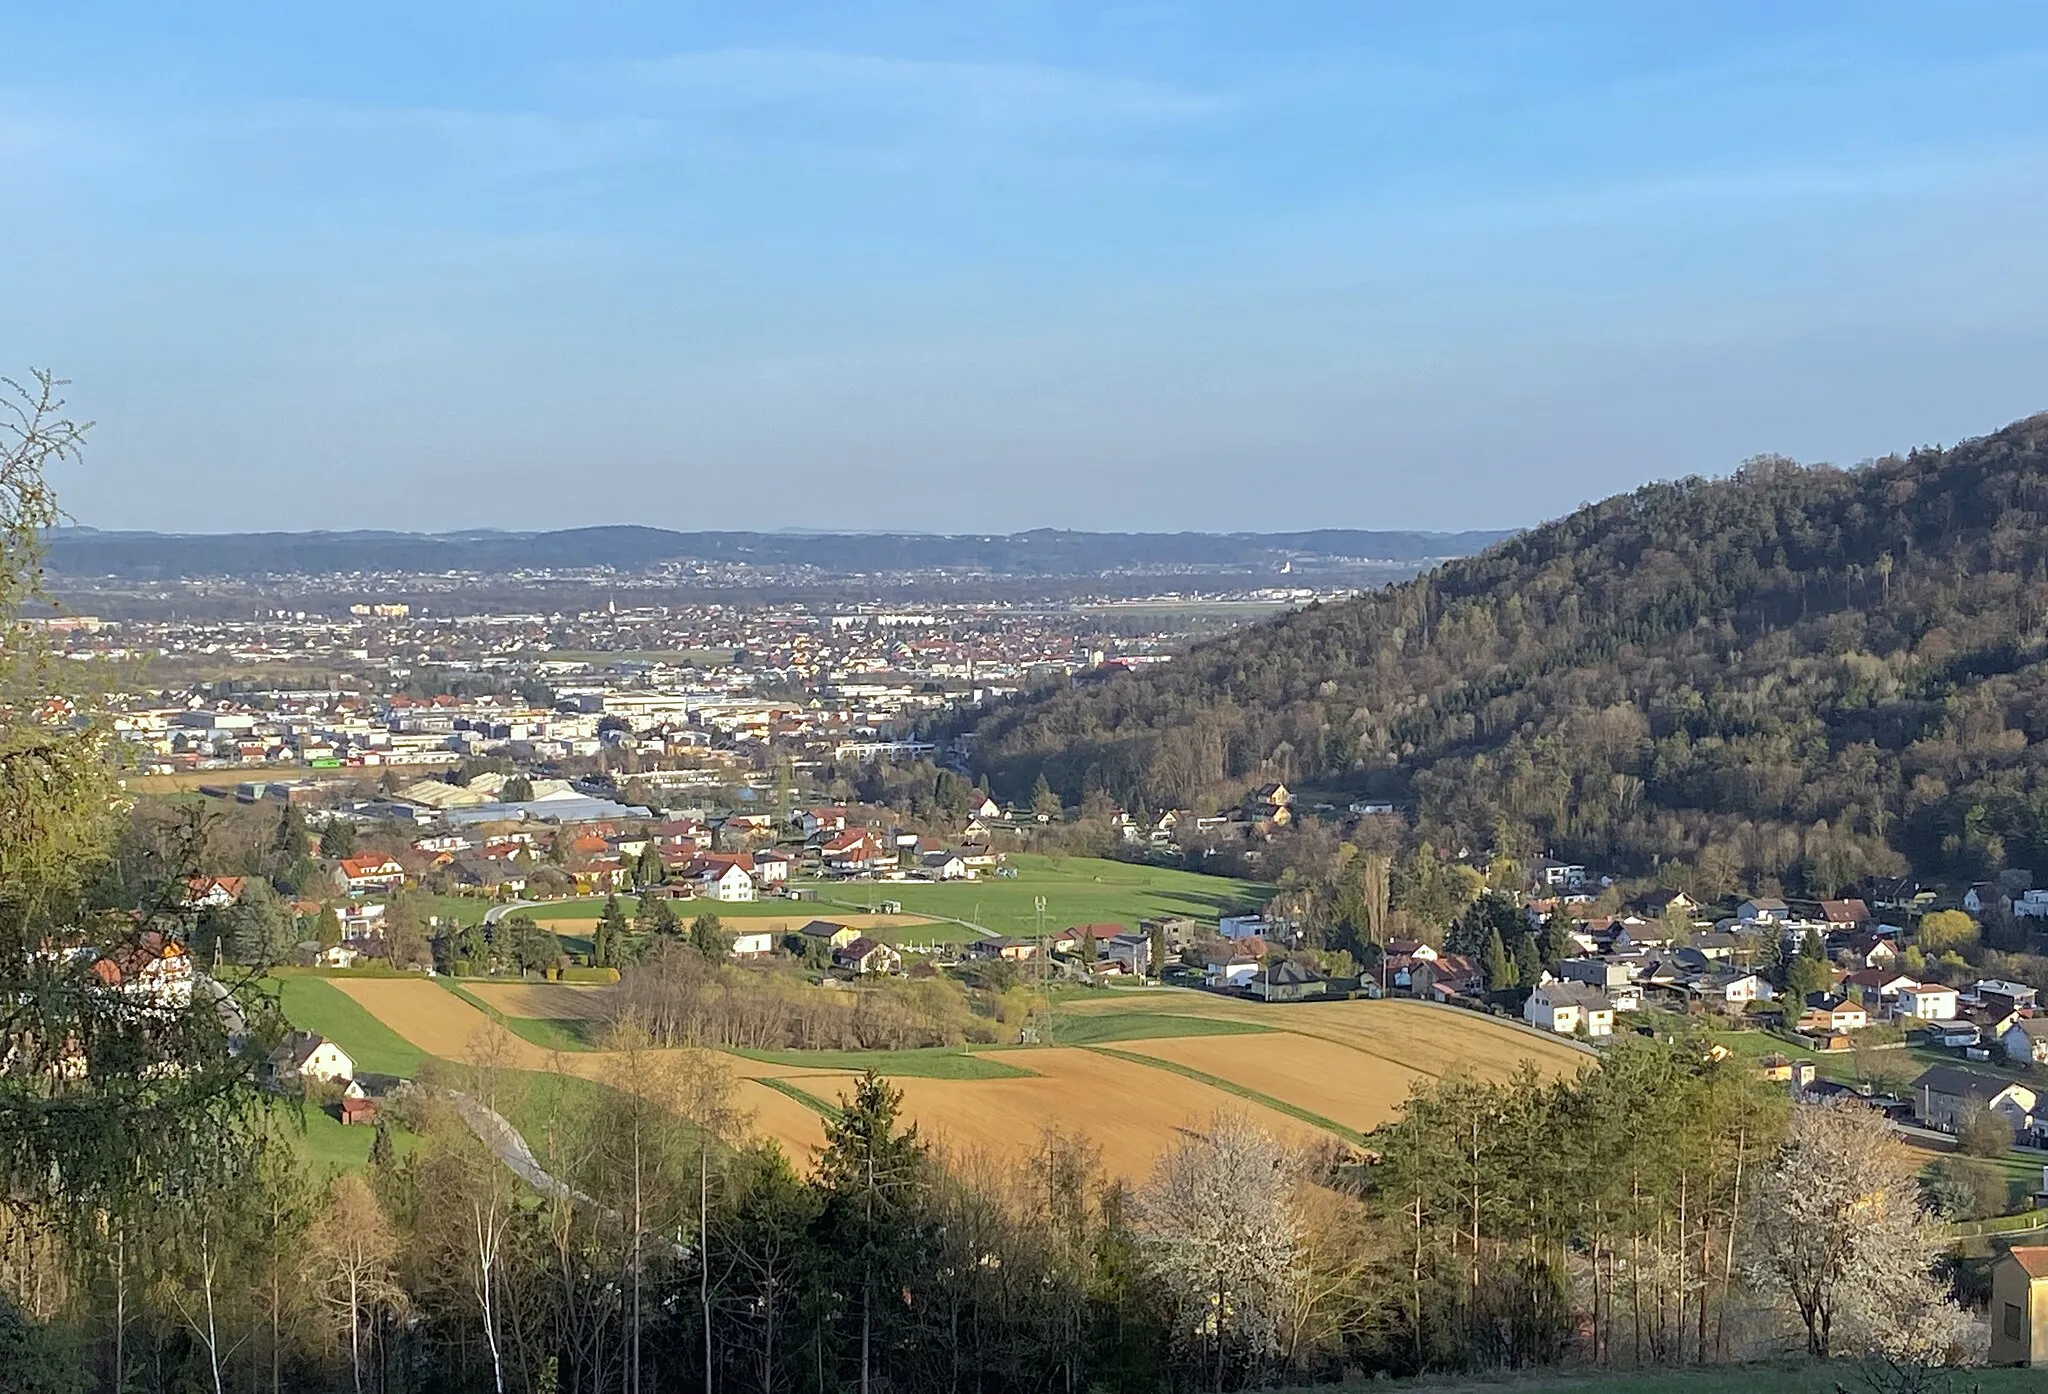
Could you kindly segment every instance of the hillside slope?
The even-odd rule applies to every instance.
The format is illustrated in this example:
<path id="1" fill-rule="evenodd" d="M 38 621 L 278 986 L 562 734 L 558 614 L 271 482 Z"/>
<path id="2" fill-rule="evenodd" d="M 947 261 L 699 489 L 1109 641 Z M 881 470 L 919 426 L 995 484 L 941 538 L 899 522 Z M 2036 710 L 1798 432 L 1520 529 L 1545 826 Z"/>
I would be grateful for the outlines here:
<path id="1" fill-rule="evenodd" d="M 1407 583 L 1202 644 L 1165 671 L 1082 685 L 992 713 L 979 724 L 979 759 L 1000 790 L 1020 794 L 1041 771 L 1072 800 L 1092 786 L 1150 809 L 1232 799 L 1246 784 L 1271 778 L 1413 799 L 1424 833 L 1478 847 L 1571 854 L 1639 873 L 1677 857 L 1705 890 L 1763 876 L 1819 891 L 1911 863 L 1923 873 L 1976 874 L 2007 864 L 2048 867 L 2048 666 L 2048 414 L 1977 440 L 1846 470 L 1759 459 L 1726 480 L 1659 483 L 1604 501 Z"/>

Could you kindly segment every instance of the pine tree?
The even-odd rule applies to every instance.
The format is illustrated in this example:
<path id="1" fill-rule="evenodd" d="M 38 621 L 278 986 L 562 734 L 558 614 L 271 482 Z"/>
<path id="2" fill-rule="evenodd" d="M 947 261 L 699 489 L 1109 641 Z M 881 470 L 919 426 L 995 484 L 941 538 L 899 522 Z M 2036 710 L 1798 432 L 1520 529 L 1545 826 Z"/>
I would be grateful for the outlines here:
<path id="1" fill-rule="evenodd" d="M 395 1161 L 395 1149 L 386 1123 L 380 1120 L 375 1126 L 375 1131 L 368 1159 L 369 1164 L 374 1171 L 388 1171 Z"/>
<path id="2" fill-rule="evenodd" d="M 1526 934 L 1518 940 L 1514 956 L 1514 966 L 1519 985 L 1532 987 L 1538 985 L 1545 968 L 1533 934 Z"/>

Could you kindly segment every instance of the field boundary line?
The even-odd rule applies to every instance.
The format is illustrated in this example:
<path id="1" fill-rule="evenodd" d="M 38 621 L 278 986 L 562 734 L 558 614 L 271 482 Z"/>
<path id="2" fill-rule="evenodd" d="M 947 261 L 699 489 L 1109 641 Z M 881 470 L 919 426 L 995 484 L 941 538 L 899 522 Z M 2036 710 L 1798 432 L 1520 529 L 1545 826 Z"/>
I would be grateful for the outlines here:
<path id="1" fill-rule="evenodd" d="M 798 1087 L 783 1078 L 757 1077 L 753 1081 L 784 1095 L 829 1121 L 836 1121 L 840 1116 L 840 1111 L 837 1107 Z"/>
<path id="2" fill-rule="evenodd" d="M 1365 1134 L 1314 1112 L 1227 1079 L 1178 1062 L 1103 1046 L 1085 1046 L 1080 1048 L 1102 1055 L 1171 1072 L 1210 1086 L 1232 1095 L 1269 1108 L 1361 1146 L 1367 1145 Z"/>

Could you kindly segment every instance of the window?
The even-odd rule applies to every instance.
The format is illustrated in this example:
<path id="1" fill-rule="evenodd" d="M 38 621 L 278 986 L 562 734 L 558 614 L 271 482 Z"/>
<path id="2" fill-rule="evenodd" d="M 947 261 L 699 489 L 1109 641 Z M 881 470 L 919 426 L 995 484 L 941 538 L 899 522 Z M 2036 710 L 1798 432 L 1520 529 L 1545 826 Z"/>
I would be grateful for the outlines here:
<path id="1" fill-rule="evenodd" d="M 2003 1313 L 2003 1328 L 2005 1337 L 2016 1341 L 2021 1339 L 2022 1317 L 2021 1309 L 2017 1304 L 2005 1303 Z"/>

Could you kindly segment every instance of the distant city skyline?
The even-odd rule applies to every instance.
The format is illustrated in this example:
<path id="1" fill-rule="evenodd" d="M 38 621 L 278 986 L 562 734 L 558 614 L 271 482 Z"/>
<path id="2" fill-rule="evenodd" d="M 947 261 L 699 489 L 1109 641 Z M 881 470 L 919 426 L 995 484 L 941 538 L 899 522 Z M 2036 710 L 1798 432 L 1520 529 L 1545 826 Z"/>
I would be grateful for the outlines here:
<path id="1" fill-rule="evenodd" d="M 165 531 L 549 529 L 628 522 L 686 530 L 1280 532 L 1322 527 L 1446 530 L 1523 527 L 1655 477 L 1724 472 L 1761 451 L 1838 463 L 1987 432 L 2048 404 L 2048 43 L 2034 5 L 1875 3 L 1527 6 L 912 4 L 358 5 L 343 12 L 85 2 L 10 11 L 1 98 L 0 373 L 52 367 L 96 428 L 85 463 L 56 472 L 62 504 L 84 525 Z"/>

